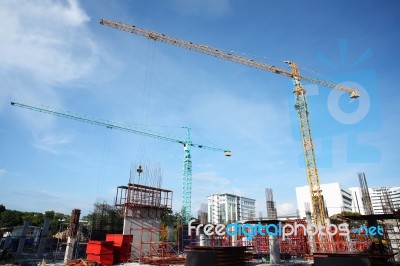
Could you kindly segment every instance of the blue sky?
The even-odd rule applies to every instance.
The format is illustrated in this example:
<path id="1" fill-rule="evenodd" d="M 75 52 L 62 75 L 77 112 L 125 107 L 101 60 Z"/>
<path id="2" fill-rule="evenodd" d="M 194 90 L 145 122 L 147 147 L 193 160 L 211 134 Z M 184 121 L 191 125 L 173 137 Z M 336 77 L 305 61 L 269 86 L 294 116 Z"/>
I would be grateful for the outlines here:
<path id="1" fill-rule="evenodd" d="M 99 25 L 100 18 L 121 21 L 194 42 L 211 46 L 285 68 L 283 61 L 290 60 L 299 63 L 303 75 L 333 81 L 357 88 L 361 93 L 360 101 L 352 101 L 330 89 L 307 84 L 310 119 L 321 183 L 339 182 L 348 187 L 358 186 L 357 172 L 365 171 L 370 187 L 399 186 L 399 96 L 397 77 L 399 73 L 400 7 L 398 1 L 301 1 L 211 1 L 44 1 L 0 1 L 2 24 L 0 31 L 0 203 L 11 209 L 38 211 L 53 210 L 68 213 L 74 208 L 81 208 L 84 214 L 90 212 L 94 201 L 100 197 L 112 203 L 117 186 L 126 184 L 129 179 L 131 165 L 144 159 L 158 165 L 162 168 L 163 187 L 174 191 L 173 209 L 178 211 L 181 207 L 182 187 L 183 148 L 177 144 L 43 114 L 10 106 L 10 100 L 30 101 L 114 121 L 145 125 L 150 129 L 184 138 L 185 132 L 180 126 L 191 126 L 193 142 L 207 145 L 214 145 L 232 150 L 233 156 L 227 159 L 221 152 L 192 149 L 193 172 L 192 210 L 194 214 L 209 194 L 217 193 L 234 193 L 257 199 L 257 213 L 266 212 L 264 188 L 273 188 L 279 215 L 296 213 L 295 187 L 307 184 L 291 82 L 288 78 L 160 43 Z"/>

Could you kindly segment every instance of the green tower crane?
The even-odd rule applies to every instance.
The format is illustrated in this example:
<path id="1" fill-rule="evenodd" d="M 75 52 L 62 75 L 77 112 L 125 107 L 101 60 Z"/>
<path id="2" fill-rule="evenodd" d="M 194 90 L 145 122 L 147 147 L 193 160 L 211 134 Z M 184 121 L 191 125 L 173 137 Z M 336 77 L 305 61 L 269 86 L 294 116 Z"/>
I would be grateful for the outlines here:
<path id="1" fill-rule="evenodd" d="M 192 163 L 190 151 L 191 147 L 199 148 L 213 151 L 224 152 L 225 156 L 231 156 L 231 151 L 229 150 L 216 147 L 193 143 L 191 139 L 191 129 L 188 127 L 184 127 L 187 133 L 185 139 L 180 138 L 163 133 L 156 132 L 151 130 L 141 128 L 134 125 L 96 118 L 86 115 L 64 110 L 60 110 L 52 107 L 30 103 L 11 102 L 11 105 L 40 112 L 54 115 L 100 126 L 104 126 L 111 129 L 116 129 L 145 136 L 151 137 L 177 143 L 182 144 L 184 148 L 183 173 L 183 186 L 182 213 L 183 221 L 187 224 L 191 218 L 191 201 L 192 179 Z"/>

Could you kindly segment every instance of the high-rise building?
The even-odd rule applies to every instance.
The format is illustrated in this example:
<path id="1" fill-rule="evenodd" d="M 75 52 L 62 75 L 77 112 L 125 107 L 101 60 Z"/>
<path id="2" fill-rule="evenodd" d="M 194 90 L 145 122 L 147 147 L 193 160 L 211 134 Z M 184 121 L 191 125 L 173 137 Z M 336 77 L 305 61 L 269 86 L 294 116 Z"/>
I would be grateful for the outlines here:
<path id="1" fill-rule="evenodd" d="M 225 193 L 226 194 L 215 194 L 208 196 L 208 222 L 215 224 L 224 224 L 242 220 L 255 219 L 255 200 L 253 199 Z"/>
<path id="2" fill-rule="evenodd" d="M 331 183 L 327 184 L 321 184 L 320 186 L 322 195 L 327 213 L 328 217 L 345 211 L 352 211 L 352 200 L 351 191 L 338 183 Z M 305 186 L 301 187 L 296 187 L 296 195 L 299 214 L 301 218 L 306 218 L 306 204 L 309 204 L 312 212 L 313 208 L 311 201 L 310 190 L 310 186 Z"/>
<path id="3" fill-rule="evenodd" d="M 380 188 L 368 188 L 369 193 L 373 211 L 374 214 L 378 214 L 391 213 L 393 209 L 400 209 L 400 187 L 382 187 Z M 364 215 L 366 213 L 361 197 L 362 197 L 361 193 L 361 189 L 358 187 L 349 188 L 352 192 L 353 199 L 352 209 L 354 212 L 358 212 Z"/>

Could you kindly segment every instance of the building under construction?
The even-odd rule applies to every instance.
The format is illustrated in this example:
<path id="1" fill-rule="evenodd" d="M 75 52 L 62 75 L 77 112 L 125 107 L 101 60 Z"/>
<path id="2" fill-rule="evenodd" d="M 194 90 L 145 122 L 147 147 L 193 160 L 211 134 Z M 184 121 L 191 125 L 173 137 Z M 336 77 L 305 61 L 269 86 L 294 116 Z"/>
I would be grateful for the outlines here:
<path id="1" fill-rule="evenodd" d="M 294 85 L 295 108 L 298 116 L 308 184 L 305 188 L 310 199 L 304 204 L 304 215 L 291 219 L 279 219 L 277 214 L 271 188 L 266 190 L 267 217 L 256 220 L 254 202 L 250 199 L 228 194 L 216 194 L 211 196 L 212 207 L 209 211 L 208 219 L 211 224 L 188 224 L 191 214 L 192 165 L 190 147 L 205 148 L 216 151 L 223 151 L 229 157 L 231 151 L 192 143 L 188 127 L 186 140 L 168 137 L 162 134 L 142 130 L 113 122 L 84 117 L 54 110 L 16 103 L 10 103 L 17 106 L 58 115 L 111 128 L 116 128 L 181 144 L 184 148 L 183 205 L 180 219 L 169 223 L 162 220 L 172 209 L 173 191 L 161 188 L 161 174 L 156 171 L 149 174 L 149 168 L 139 163 L 127 185 L 118 186 L 113 208 L 107 211 L 108 215 L 94 216 L 92 240 L 87 247 L 88 257 L 107 265 L 117 262 L 126 262 L 131 261 L 158 265 L 183 263 L 186 259 L 186 265 L 243 265 L 252 260 L 267 261 L 274 264 L 280 264 L 282 260 L 289 261 L 299 258 L 303 262 L 314 261 L 314 265 L 338 265 L 342 264 L 361 265 L 382 265 L 390 261 L 394 261 L 399 251 L 399 226 L 400 212 L 391 195 L 398 193 L 384 188 L 370 193 L 364 174 L 359 173 L 361 202 L 365 211 L 365 215 L 339 215 L 332 221 L 328 215 L 327 197 L 323 195 L 316 161 L 309 117 L 310 109 L 307 102 L 306 91 L 301 82 L 305 82 L 348 93 L 350 98 L 355 99 L 360 96 L 357 90 L 332 82 L 304 76 L 300 72 L 300 68 L 295 62 L 285 61 L 289 70 L 241 56 L 205 45 L 198 44 L 119 22 L 102 19 L 100 24 L 172 45 L 290 78 Z M 71 260 L 77 236 L 79 214 L 75 210 L 70 225 L 70 231 L 65 253 L 65 261 Z M 341 199 L 345 199 L 341 210 L 351 210 L 351 204 L 348 200 L 352 193 L 339 188 Z M 219 234 L 217 223 L 224 223 L 227 228 L 233 222 L 239 229 Z M 348 233 L 343 234 L 335 226 L 344 223 L 349 224 Z M 372 234 L 369 228 L 382 228 L 382 234 Z M 374 210 L 374 202 L 379 202 L 382 207 L 379 213 Z M 20 244 L 26 242 L 22 233 Z"/>
<path id="2" fill-rule="evenodd" d="M 213 234 L 209 235 L 202 229 L 195 229 L 200 223 L 192 223 L 190 227 L 184 224 L 163 224 L 160 220 L 162 213 L 171 209 L 172 205 L 172 191 L 133 183 L 118 187 L 116 206 L 120 209 L 124 219 L 123 234 L 133 236 L 130 260 L 150 264 L 155 263 L 182 264 L 185 260 L 187 265 L 204 265 L 204 260 L 211 263 L 206 265 L 240 265 L 252 261 L 268 262 L 276 264 L 296 261 L 304 264 L 314 262 L 314 265 L 328 265 L 332 261 L 351 261 L 356 264 L 367 260 L 369 264 L 358 265 L 380 265 L 389 261 L 395 261 L 395 257 L 398 253 L 399 237 L 399 210 L 393 209 L 390 214 L 380 215 L 338 216 L 336 220 L 331 221 L 326 217 L 328 224 L 347 223 L 352 230 L 357 230 L 357 234 L 352 231 L 347 235 L 342 234 L 332 226 L 310 237 L 308 226 L 313 225 L 310 209 L 306 210 L 306 219 L 295 218 L 278 218 L 273 198 L 272 189 L 266 189 L 266 199 L 267 217 L 259 219 L 242 219 L 237 221 L 245 230 L 233 235 L 226 234 L 222 235 Z M 366 229 L 372 226 L 379 226 L 383 229 L 384 235 L 377 237 L 372 237 Z M 251 236 L 249 234 L 259 225 L 265 226 L 262 230 Z M 280 228 L 280 233 L 274 234 L 265 228 Z M 226 225 L 233 221 L 226 221 Z M 290 228 L 294 228 L 292 233 Z"/>

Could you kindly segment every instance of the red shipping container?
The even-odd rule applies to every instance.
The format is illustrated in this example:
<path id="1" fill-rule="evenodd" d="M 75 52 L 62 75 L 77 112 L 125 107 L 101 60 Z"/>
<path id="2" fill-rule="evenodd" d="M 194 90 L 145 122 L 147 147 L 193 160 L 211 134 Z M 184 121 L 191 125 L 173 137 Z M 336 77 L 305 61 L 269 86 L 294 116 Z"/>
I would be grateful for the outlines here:
<path id="1" fill-rule="evenodd" d="M 116 242 L 115 239 L 116 237 L 115 236 L 120 234 L 106 234 L 106 241 L 111 241 Z"/>
<path id="2" fill-rule="evenodd" d="M 131 245 L 132 244 L 124 244 L 121 246 L 114 246 L 114 252 L 117 253 L 130 253 L 132 248 Z"/>
<path id="3" fill-rule="evenodd" d="M 133 235 L 129 235 L 115 234 L 107 234 L 106 237 L 106 241 L 112 241 L 114 242 L 114 246 L 121 246 L 124 244 L 132 243 L 133 239 Z"/>
<path id="4" fill-rule="evenodd" d="M 130 256 L 131 258 L 130 254 L 126 254 L 125 252 L 125 254 L 115 253 L 114 256 L 114 262 L 115 264 L 120 263 L 129 262 L 130 260 Z"/>
<path id="5" fill-rule="evenodd" d="M 99 255 L 102 254 L 108 254 L 113 253 L 113 242 L 111 241 L 98 241 L 90 240 L 87 245 L 86 253 L 89 254 Z"/>
<path id="6" fill-rule="evenodd" d="M 129 262 L 131 257 L 131 253 L 114 253 L 114 261 L 116 261 L 120 263 L 123 262 Z"/>
<path id="7" fill-rule="evenodd" d="M 97 255 L 91 254 L 87 254 L 87 260 L 90 260 L 95 261 L 104 265 L 113 265 L 114 256 L 113 254 Z"/>

